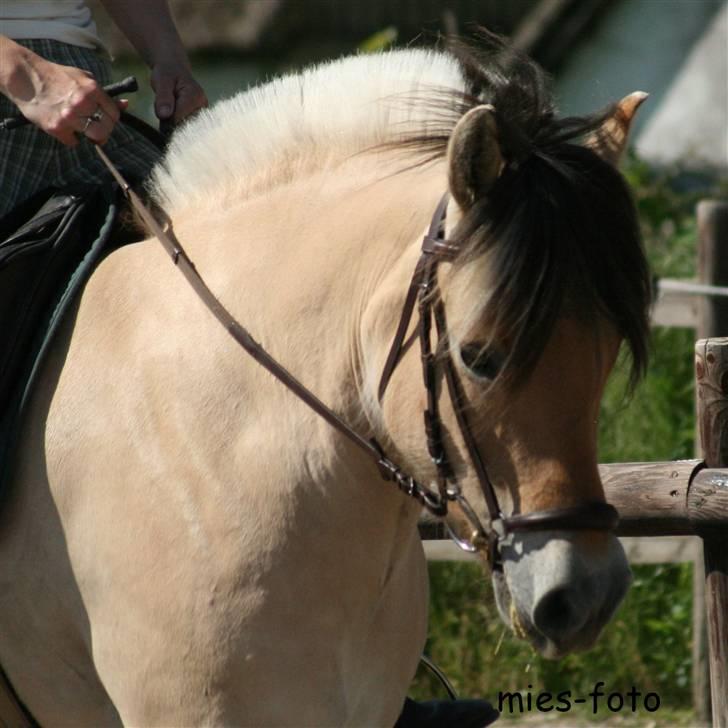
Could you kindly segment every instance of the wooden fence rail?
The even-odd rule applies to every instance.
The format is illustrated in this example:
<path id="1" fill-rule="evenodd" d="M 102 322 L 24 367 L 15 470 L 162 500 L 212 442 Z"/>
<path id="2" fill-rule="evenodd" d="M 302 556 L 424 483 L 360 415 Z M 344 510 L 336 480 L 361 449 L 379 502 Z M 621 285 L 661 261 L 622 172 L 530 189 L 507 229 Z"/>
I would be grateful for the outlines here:
<path id="1" fill-rule="evenodd" d="M 619 536 L 668 536 L 704 535 L 707 529 L 728 528 L 728 470 L 706 468 L 701 460 L 642 463 L 622 463 L 599 466 L 607 499 L 620 512 Z"/>

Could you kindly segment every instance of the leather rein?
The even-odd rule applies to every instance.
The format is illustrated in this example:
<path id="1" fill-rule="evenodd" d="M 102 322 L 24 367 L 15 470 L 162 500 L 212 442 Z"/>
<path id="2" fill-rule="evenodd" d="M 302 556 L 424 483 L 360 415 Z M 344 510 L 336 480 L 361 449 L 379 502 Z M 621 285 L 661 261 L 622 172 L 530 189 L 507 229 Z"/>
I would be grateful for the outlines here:
<path id="1" fill-rule="evenodd" d="M 377 440 L 363 437 L 308 389 L 266 351 L 220 302 L 203 280 L 172 231 L 169 221 L 162 227 L 99 146 L 95 145 L 96 151 L 123 191 L 131 205 L 165 249 L 201 300 L 234 339 L 249 355 L 325 421 L 355 445 L 373 461 L 383 479 L 391 482 L 402 492 L 418 501 L 433 516 L 444 519 L 452 502 L 459 506 L 472 532 L 467 539 L 459 538 L 445 520 L 450 536 L 461 549 L 471 552 L 484 551 L 492 570 L 502 570 L 501 541 L 513 531 L 592 530 L 613 531 L 618 525 L 618 514 L 615 508 L 605 502 L 591 501 L 572 507 L 505 516 L 501 511 L 496 494 L 469 424 L 463 388 L 451 355 L 442 354 L 447 333 L 444 305 L 437 290 L 437 264 L 443 260 L 453 261 L 460 249 L 445 239 L 443 230 L 449 194 L 443 196 L 433 215 L 408 291 L 399 324 L 382 373 L 378 394 L 381 401 L 393 373 L 412 339 L 406 340 L 415 305 L 418 309 L 419 321 L 416 333 L 420 343 L 423 378 L 428 400 L 424 418 L 428 452 L 437 470 L 437 490 L 432 489 L 405 472 L 387 456 Z M 458 426 L 487 506 L 490 529 L 485 529 L 460 487 L 445 448 L 437 392 L 437 365 L 440 359 Z M 437 336 L 437 349 L 433 351 L 431 337 L 433 320 Z"/>

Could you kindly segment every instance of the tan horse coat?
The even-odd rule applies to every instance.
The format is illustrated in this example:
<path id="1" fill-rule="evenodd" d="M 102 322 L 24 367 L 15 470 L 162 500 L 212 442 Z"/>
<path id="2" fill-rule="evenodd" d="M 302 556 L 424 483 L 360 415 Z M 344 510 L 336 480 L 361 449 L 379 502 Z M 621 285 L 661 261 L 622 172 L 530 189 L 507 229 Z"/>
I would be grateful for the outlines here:
<path id="1" fill-rule="evenodd" d="M 0 662 L 41 725 L 108 725 L 391 726 L 398 715 L 426 636 L 427 570 L 416 530 L 418 507 L 385 483 L 364 459 L 239 350 L 199 302 L 154 239 L 114 252 L 95 272 L 47 364 L 23 436 L 11 501 L 0 517 Z M 262 166 L 235 173 L 236 139 L 224 134 L 231 158 L 216 158 L 225 182 L 217 191 L 208 187 L 210 168 L 183 180 L 173 165 L 170 174 L 195 192 L 175 198 L 172 182 L 158 182 L 177 234 L 212 289 L 263 345 L 322 399 L 365 432 L 376 432 L 408 468 L 429 474 L 419 413 L 423 399 L 416 354 L 411 352 L 394 375 L 391 398 L 380 408 L 373 394 L 423 233 L 447 179 L 443 163 L 389 177 L 394 161 L 383 153 L 351 154 L 352 138 L 325 137 L 311 158 L 295 160 L 287 146 L 273 150 Z M 595 357 L 582 381 L 588 406 L 531 425 L 562 432 L 592 415 L 611 362 Z M 594 428 L 588 427 L 569 465 L 547 456 L 553 467 L 600 493 L 593 448 Z M 611 540 L 584 537 L 597 565 L 615 559 Z M 523 509 L 552 506 L 564 493 L 521 493 Z M 536 472 L 541 453 L 524 448 L 514 468 Z M 214 113 L 189 131 L 190 136 L 214 127 Z M 441 77 L 451 66 L 429 60 Z M 379 132 L 358 141 L 377 142 Z"/>

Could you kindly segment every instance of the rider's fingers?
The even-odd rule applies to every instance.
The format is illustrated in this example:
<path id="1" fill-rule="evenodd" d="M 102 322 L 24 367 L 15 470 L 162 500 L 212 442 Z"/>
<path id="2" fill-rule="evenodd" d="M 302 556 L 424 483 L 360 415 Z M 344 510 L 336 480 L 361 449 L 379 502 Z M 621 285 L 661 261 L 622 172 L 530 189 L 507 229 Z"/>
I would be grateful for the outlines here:
<path id="1" fill-rule="evenodd" d="M 120 114 L 119 108 L 115 102 L 100 88 L 97 93 L 92 94 L 85 98 L 82 103 L 75 104 L 71 107 L 76 116 L 84 118 L 98 116 L 105 118 L 111 121 L 112 125 L 118 121 Z"/>
<path id="2" fill-rule="evenodd" d="M 47 133 L 65 145 L 73 147 L 78 143 L 76 133 L 82 131 L 84 120 L 67 107 L 61 111 L 52 115 L 44 121 L 43 128 Z"/>
<path id="3" fill-rule="evenodd" d="M 98 108 L 112 121 L 112 124 L 116 124 L 120 117 L 120 109 L 118 104 L 101 89 L 97 99 Z"/>
<path id="4" fill-rule="evenodd" d="M 108 140 L 112 133 L 114 128 L 120 117 L 120 113 L 128 107 L 128 100 L 115 101 L 102 92 L 103 98 L 99 97 L 99 102 L 95 109 L 92 113 L 77 117 L 77 124 L 75 130 L 93 142 L 103 144 Z"/>
<path id="5" fill-rule="evenodd" d="M 109 116 L 99 107 L 93 114 L 85 117 L 79 117 L 77 130 L 90 141 L 100 144 L 104 144 L 110 136 L 113 130 L 115 123 L 113 119 Z"/>
<path id="6" fill-rule="evenodd" d="M 200 110 L 208 106 L 208 100 L 202 88 L 195 81 L 191 80 L 187 83 L 180 84 L 177 90 L 177 101 L 174 116 L 174 120 L 178 123 Z"/>
<path id="7" fill-rule="evenodd" d="M 161 121 L 169 118 L 173 115 L 175 108 L 175 80 L 172 76 L 161 74 L 156 80 L 154 85 L 155 95 L 155 101 L 154 106 L 156 115 Z"/>
<path id="8" fill-rule="evenodd" d="M 67 97 L 67 101 L 64 105 L 64 112 L 81 116 L 90 116 L 104 101 L 103 97 L 107 95 L 103 91 L 103 90 L 93 78 L 84 75 L 74 79 L 74 85 Z"/>

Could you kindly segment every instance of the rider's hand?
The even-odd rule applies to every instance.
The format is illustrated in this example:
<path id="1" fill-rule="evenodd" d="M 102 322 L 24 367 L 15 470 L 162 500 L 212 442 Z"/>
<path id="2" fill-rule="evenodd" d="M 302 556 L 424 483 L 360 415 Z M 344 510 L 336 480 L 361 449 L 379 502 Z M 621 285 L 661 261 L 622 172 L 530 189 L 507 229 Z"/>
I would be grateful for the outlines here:
<path id="1" fill-rule="evenodd" d="M 195 81 L 187 64 L 182 62 L 161 62 L 153 66 L 151 76 L 151 85 L 155 92 L 155 113 L 160 120 L 171 120 L 176 124 L 208 105 L 208 100 L 201 86 Z"/>
<path id="2" fill-rule="evenodd" d="M 26 118 L 67 146 L 75 146 L 78 142 L 78 134 L 84 134 L 89 140 L 102 144 L 106 142 L 119 118 L 120 112 L 128 105 L 125 100 L 115 101 L 108 96 L 88 72 L 80 69 L 61 65 L 37 58 L 32 67 L 32 72 L 26 74 L 26 80 L 13 94 L 12 99 Z"/>

